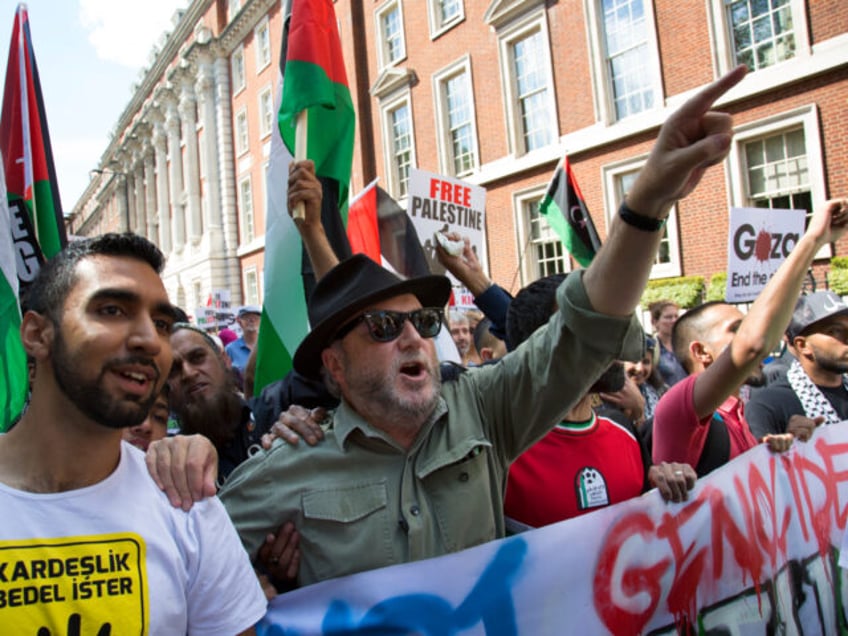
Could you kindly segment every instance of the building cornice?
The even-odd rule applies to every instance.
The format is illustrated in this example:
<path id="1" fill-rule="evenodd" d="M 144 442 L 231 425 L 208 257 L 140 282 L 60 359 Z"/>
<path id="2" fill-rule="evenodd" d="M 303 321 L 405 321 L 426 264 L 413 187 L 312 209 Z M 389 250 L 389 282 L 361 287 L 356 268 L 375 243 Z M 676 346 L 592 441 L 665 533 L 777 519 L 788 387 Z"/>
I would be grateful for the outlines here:
<path id="1" fill-rule="evenodd" d="M 370 94 L 378 99 L 383 99 L 400 88 L 411 87 L 417 83 L 417 76 L 415 70 L 397 67 L 388 67 L 381 72 L 374 84 L 370 89 Z"/>
<path id="2" fill-rule="evenodd" d="M 544 4 L 544 0 L 492 0 L 483 17 L 483 21 L 494 29 L 498 29 L 508 22 L 532 9 Z"/>
<path id="3" fill-rule="evenodd" d="M 279 4 L 281 0 L 254 0 L 246 3 L 221 33 L 217 41 L 222 55 L 229 56 L 232 52 L 269 12 L 272 6 Z"/>
<path id="4" fill-rule="evenodd" d="M 100 164 L 107 162 L 117 151 L 117 147 L 123 143 L 123 135 L 117 133 L 132 126 L 133 121 L 153 94 L 158 84 L 162 82 L 169 67 L 180 58 L 181 50 L 192 37 L 195 26 L 203 17 L 215 0 L 193 0 L 171 32 L 167 33 L 164 45 L 156 55 L 152 65 L 146 71 L 140 84 L 136 86 L 132 96 L 114 127 L 115 134 L 101 156 Z"/>

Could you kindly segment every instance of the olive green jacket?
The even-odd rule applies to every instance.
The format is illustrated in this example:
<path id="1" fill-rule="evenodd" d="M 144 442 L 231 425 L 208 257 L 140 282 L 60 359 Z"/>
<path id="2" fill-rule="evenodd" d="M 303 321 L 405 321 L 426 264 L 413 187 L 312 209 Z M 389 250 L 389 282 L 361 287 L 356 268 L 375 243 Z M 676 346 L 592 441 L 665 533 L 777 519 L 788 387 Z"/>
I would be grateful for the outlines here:
<path id="1" fill-rule="evenodd" d="M 442 555 L 504 536 L 503 500 L 508 464 L 558 422 L 615 358 L 639 359 L 644 338 L 637 319 L 605 317 L 592 311 L 579 275 L 568 276 L 557 292 L 559 311 L 523 345 L 496 364 L 473 368 L 442 386 L 440 402 L 408 452 L 366 422 L 344 401 L 335 412 L 324 441 L 315 447 L 277 442 L 272 449 L 252 457 L 233 472 L 220 494 L 249 554 L 255 555 L 268 533 L 275 532 L 284 521 L 292 521 L 300 534 L 301 559 L 298 583 L 304 585 L 361 571 Z"/>

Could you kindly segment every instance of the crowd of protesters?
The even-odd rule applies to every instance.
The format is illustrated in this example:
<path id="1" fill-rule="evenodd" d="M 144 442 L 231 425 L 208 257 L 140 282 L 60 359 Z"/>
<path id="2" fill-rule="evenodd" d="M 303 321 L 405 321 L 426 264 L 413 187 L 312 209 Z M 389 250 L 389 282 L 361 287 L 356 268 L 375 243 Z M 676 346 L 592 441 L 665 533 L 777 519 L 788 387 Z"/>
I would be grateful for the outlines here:
<path id="1" fill-rule="evenodd" d="M 710 110 L 713 103 L 745 75 L 740 67 L 699 92 L 668 119 L 649 158 L 609 229 L 607 240 L 587 269 L 534 281 L 514 297 L 487 278 L 468 242 L 457 256 L 438 248 L 439 262 L 471 291 L 480 312 L 445 311 L 452 285 L 444 275 L 402 279 L 361 254 L 338 261 L 321 226 L 322 189 L 310 161 L 292 163 L 289 175 L 288 209 L 303 203 L 304 217 L 296 222 L 318 280 L 307 305 L 311 330 L 295 352 L 292 373 L 254 395 L 242 382 L 251 375 L 261 308 L 247 305 L 238 312 L 238 338 L 223 333 L 229 344 L 188 321 L 170 304 L 161 281 L 162 254 L 144 238 L 111 234 L 77 242 L 43 268 L 27 297 L 21 335 L 33 365 L 31 404 L 15 427 L 0 438 L 0 505 L 15 517 L 0 528 L 0 540 L 47 538 L 49 546 L 66 536 L 139 537 L 147 549 L 139 557 L 149 578 L 151 634 L 161 625 L 187 633 L 249 633 L 264 610 L 264 599 L 295 587 L 392 564 L 433 557 L 596 510 L 656 488 L 667 502 L 684 502 L 697 479 L 762 442 L 777 453 L 848 415 L 848 306 L 830 292 L 800 296 L 802 279 L 820 246 L 836 241 L 848 227 L 847 202 L 831 200 L 815 209 L 804 236 L 745 315 L 727 303 L 708 303 L 684 312 L 670 300 L 649 308 L 655 333 L 648 337 L 634 314 L 651 270 L 669 208 L 695 187 L 705 168 L 726 156 L 733 130 L 730 116 Z M 739 388 L 763 383 L 761 363 L 782 335 L 794 361 L 745 408 Z M 434 340 L 449 332 L 462 365 L 437 358 Z M 167 435 L 169 417 L 178 423 L 180 435 Z"/>

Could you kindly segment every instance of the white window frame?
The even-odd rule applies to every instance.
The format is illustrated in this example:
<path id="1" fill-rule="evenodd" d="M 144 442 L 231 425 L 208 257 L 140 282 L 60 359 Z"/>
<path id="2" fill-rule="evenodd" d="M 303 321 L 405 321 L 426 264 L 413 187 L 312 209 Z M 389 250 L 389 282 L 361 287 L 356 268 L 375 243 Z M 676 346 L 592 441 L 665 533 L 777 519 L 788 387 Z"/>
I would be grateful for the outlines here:
<path id="1" fill-rule="evenodd" d="M 274 103 L 274 98 L 271 85 L 269 84 L 260 91 L 257 97 L 258 103 L 260 139 L 263 139 L 272 133 L 275 120 Z"/>
<path id="2" fill-rule="evenodd" d="M 244 45 L 240 45 L 233 50 L 230 58 L 230 62 L 232 81 L 232 94 L 236 95 L 246 88 L 246 68 L 244 54 Z M 237 72 L 237 62 L 240 58 L 240 72 Z"/>
<path id="3" fill-rule="evenodd" d="M 249 174 L 239 179 L 238 187 L 239 223 L 241 231 L 242 245 L 250 244 L 256 237 L 256 227 L 255 210 L 251 176 Z M 245 193 L 249 194 L 249 199 L 245 200 Z"/>
<path id="4" fill-rule="evenodd" d="M 269 20 L 266 15 L 257 25 L 254 30 L 254 43 L 256 63 L 256 73 L 258 74 L 272 63 L 272 47 Z M 261 34 L 265 32 L 266 46 L 262 46 L 263 41 Z"/>
<path id="5" fill-rule="evenodd" d="M 617 215 L 618 208 L 624 195 L 620 191 L 620 179 L 625 174 L 637 172 L 642 169 L 647 160 L 648 154 L 602 166 L 602 180 L 604 187 L 605 206 L 604 211 L 606 227 L 610 228 L 612 223 L 621 222 Z M 672 206 L 665 227 L 667 234 L 669 253 L 669 263 L 654 263 L 650 275 L 650 279 L 674 277 L 682 275 L 682 261 L 680 248 L 678 215 L 676 206 Z"/>
<path id="6" fill-rule="evenodd" d="M 746 144 L 754 140 L 788 132 L 794 129 L 802 128 L 804 132 L 811 198 L 814 205 L 826 200 L 827 184 L 824 170 L 825 166 L 820 130 L 818 109 L 815 104 L 809 104 L 735 127 L 730 153 L 728 158 L 731 187 L 729 207 L 749 207 L 751 202 L 747 190 L 748 175 L 744 149 Z M 815 259 L 828 258 L 832 256 L 831 244 L 826 244 L 816 254 Z"/>
<path id="7" fill-rule="evenodd" d="M 244 269 L 243 272 L 244 276 L 243 280 L 244 290 L 244 298 L 245 304 L 252 305 L 260 305 L 261 301 L 260 278 L 256 266 L 252 266 Z M 253 285 L 250 284 L 251 277 L 253 280 Z M 250 291 L 252 286 L 254 289 L 253 293 Z"/>
<path id="8" fill-rule="evenodd" d="M 519 256 L 519 262 L 522 287 L 538 279 L 543 275 L 538 265 L 537 259 L 531 249 L 534 244 L 530 242 L 530 219 L 527 213 L 528 207 L 532 202 L 539 201 L 544 197 L 547 189 L 547 183 L 514 192 L 512 196 L 514 219 L 516 230 L 516 252 Z M 568 272 L 572 271 L 573 266 L 571 257 L 558 235 L 550 228 L 552 234 L 562 247 L 564 271 Z"/>
<path id="9" fill-rule="evenodd" d="M 457 15 L 446 21 L 442 21 L 441 15 L 440 4 L 441 0 L 427 0 L 430 35 L 431 40 L 434 40 L 461 22 L 465 20 L 465 13 L 464 0 L 456 0 L 459 4 L 459 11 Z"/>
<path id="10" fill-rule="evenodd" d="M 722 75 L 736 66 L 731 27 L 726 8 L 727 0 L 708 0 L 708 24 L 713 45 L 717 75 Z M 795 39 L 795 56 L 759 70 L 761 72 L 797 58 L 809 57 L 812 52 L 809 37 L 809 26 L 805 0 L 790 0 Z"/>
<path id="11" fill-rule="evenodd" d="M 399 0 L 388 0 L 375 11 L 376 32 L 377 36 L 378 68 L 381 69 L 397 65 L 404 61 L 407 56 L 403 10 L 403 3 Z M 394 10 L 398 10 L 398 16 L 400 23 L 400 39 L 402 50 L 398 58 L 394 60 L 390 60 L 386 37 L 383 26 L 383 17 Z"/>
<path id="12" fill-rule="evenodd" d="M 437 123 L 437 146 L 440 168 L 442 173 L 460 177 L 466 176 L 478 170 L 480 163 L 480 157 L 472 74 L 470 56 L 466 55 L 432 75 L 434 103 Z M 455 160 L 450 132 L 450 125 L 447 101 L 446 82 L 463 73 L 467 76 L 469 95 L 469 106 L 471 113 L 470 121 L 472 141 L 472 151 L 473 155 L 471 169 L 467 172 L 457 173 L 455 167 Z"/>
<path id="13" fill-rule="evenodd" d="M 414 121 L 410 91 L 407 89 L 392 99 L 381 103 L 381 121 L 384 157 L 389 191 L 395 199 L 400 201 L 406 199 L 406 194 L 401 195 L 397 167 L 395 162 L 393 126 L 391 120 L 391 113 L 405 104 L 409 110 L 411 138 L 410 143 L 410 170 L 417 167 Z"/>
<path id="14" fill-rule="evenodd" d="M 604 124 L 609 125 L 619 120 L 615 107 L 615 96 L 610 75 L 605 40 L 604 20 L 603 13 L 599 5 L 602 0 L 584 0 L 590 51 L 592 88 L 596 119 Z M 646 24 L 647 46 L 650 60 L 647 64 L 653 75 L 654 109 L 663 108 L 664 98 L 659 48 L 657 37 L 656 18 L 654 13 L 653 0 L 642 0 Z M 638 116 L 639 113 L 624 118 Z M 646 109 L 643 113 L 652 109 Z"/>
<path id="15" fill-rule="evenodd" d="M 240 156 L 248 152 L 249 148 L 249 121 L 246 106 L 236 112 L 234 124 L 234 132 L 236 156 Z"/>
<path id="16" fill-rule="evenodd" d="M 544 71 L 548 85 L 546 104 L 552 128 L 551 145 L 559 142 L 559 125 L 554 92 L 555 88 L 552 66 L 550 41 L 544 6 L 506 27 L 498 31 L 499 62 L 505 102 L 507 133 L 510 153 L 517 156 L 527 154 L 521 122 L 520 107 L 518 102 L 517 89 L 513 69 L 513 57 L 512 50 L 514 43 L 538 30 L 542 34 L 543 48 L 547 53 Z"/>

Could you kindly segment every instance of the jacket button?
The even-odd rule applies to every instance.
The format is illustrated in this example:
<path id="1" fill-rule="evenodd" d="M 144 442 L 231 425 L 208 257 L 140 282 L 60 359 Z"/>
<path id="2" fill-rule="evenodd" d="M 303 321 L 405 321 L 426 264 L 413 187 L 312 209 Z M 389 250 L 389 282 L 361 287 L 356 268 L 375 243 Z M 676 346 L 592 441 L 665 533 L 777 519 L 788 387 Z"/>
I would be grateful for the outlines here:
<path id="1" fill-rule="evenodd" d="M 469 476 L 468 472 L 462 472 L 459 476 L 459 481 L 463 482 L 467 482 L 469 480 Z"/>

